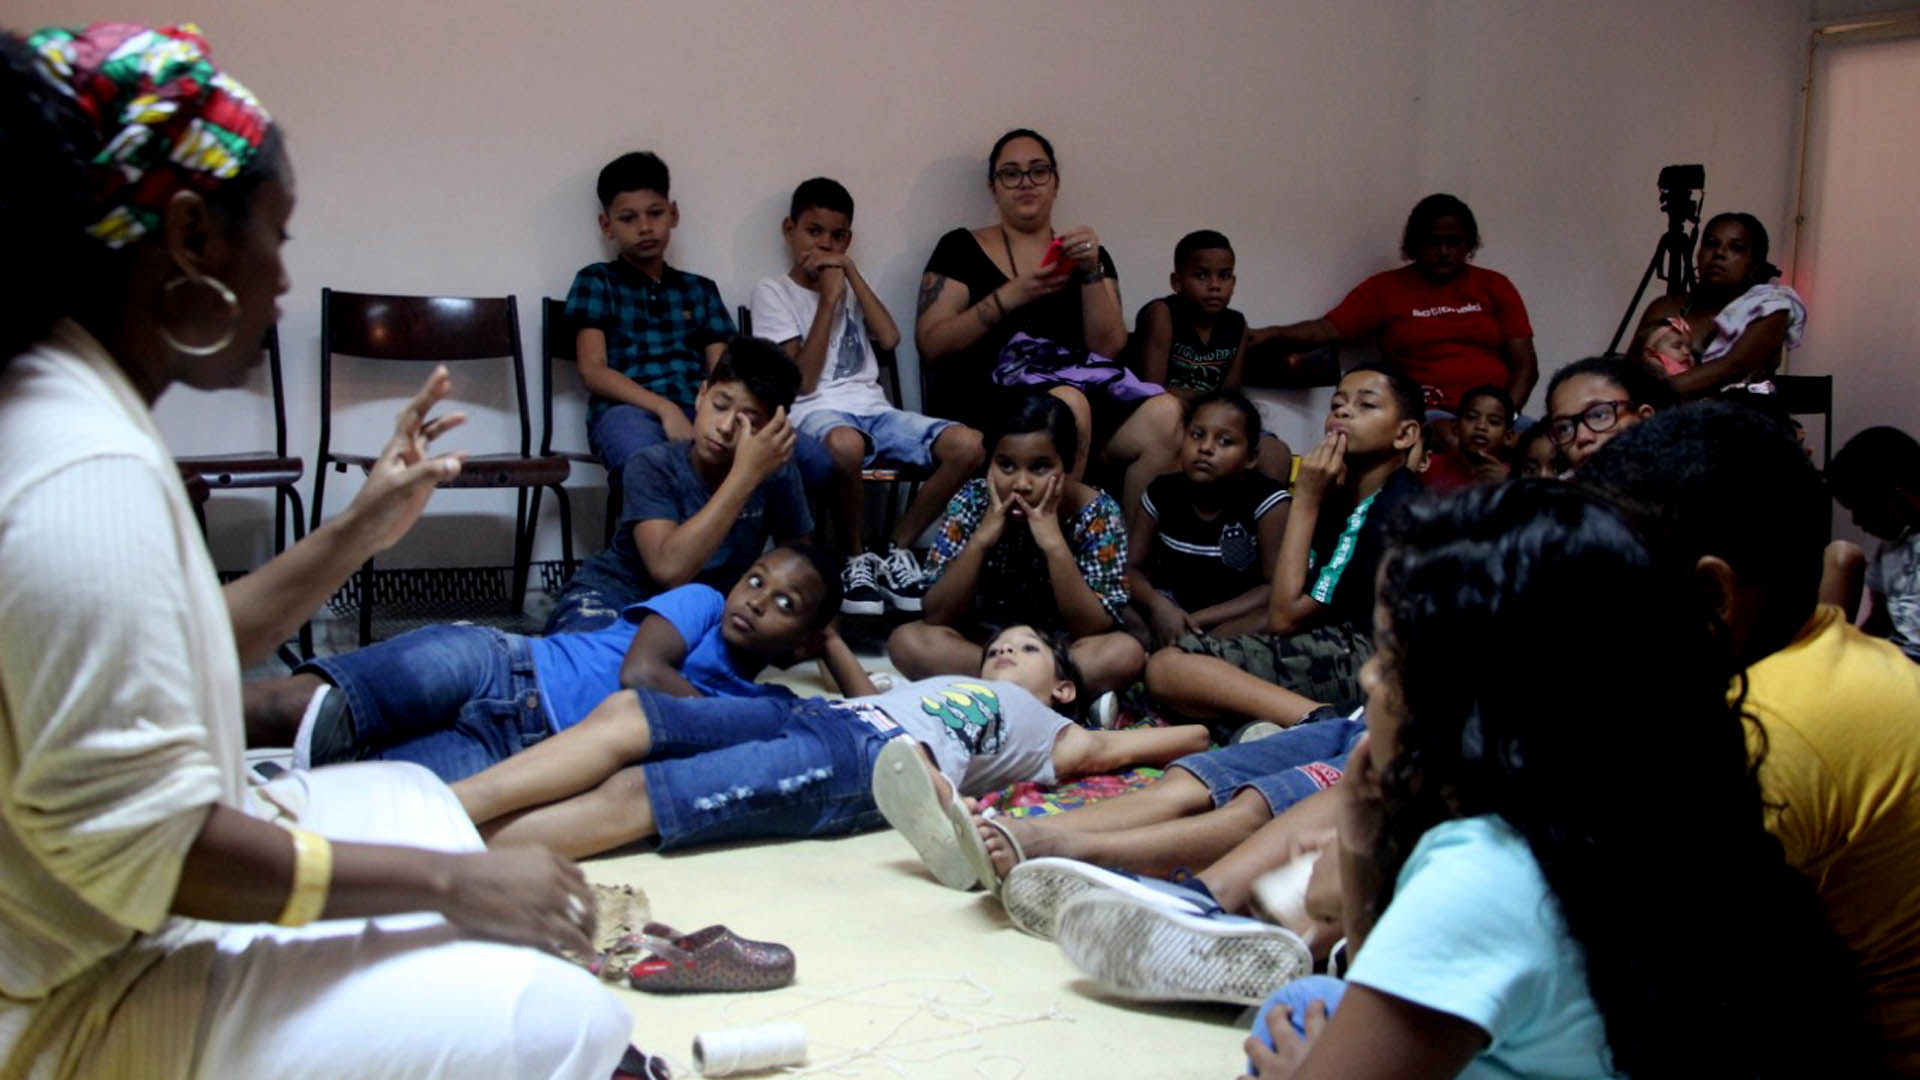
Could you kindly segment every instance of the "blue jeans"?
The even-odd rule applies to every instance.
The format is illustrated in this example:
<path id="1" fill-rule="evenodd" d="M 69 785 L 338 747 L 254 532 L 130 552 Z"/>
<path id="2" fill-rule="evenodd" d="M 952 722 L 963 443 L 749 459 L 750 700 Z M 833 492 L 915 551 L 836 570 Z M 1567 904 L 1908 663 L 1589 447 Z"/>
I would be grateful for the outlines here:
<path id="1" fill-rule="evenodd" d="M 651 732 L 652 749 L 643 771 L 662 850 L 727 840 L 773 836 L 817 836 L 843 834 L 884 824 L 871 795 L 871 776 L 881 747 L 901 731 L 882 731 L 866 723 L 856 713 L 820 699 L 750 698 L 678 698 L 637 690 Z"/>
<path id="2" fill-rule="evenodd" d="M 538 742 L 552 732 L 551 723 L 541 699 L 526 638 L 485 627 L 444 625 L 425 627 L 347 654 L 313 659 L 296 670 L 321 675 L 346 695 L 354 752 L 342 758 L 313 762 L 316 766 L 340 761 L 395 760 L 421 764 L 449 783 L 470 776 Z"/>
<path id="3" fill-rule="evenodd" d="M 1342 979 L 1320 975 L 1308 975 L 1294 980 L 1275 991 L 1262 1006 L 1252 1025 L 1252 1033 L 1270 1048 L 1276 1046 L 1267 1026 L 1269 1015 L 1276 1005 L 1284 1003 L 1290 1007 L 1292 1025 L 1298 1035 L 1304 1037 L 1307 1009 L 1312 1001 L 1324 1002 L 1328 1017 L 1335 1012 L 1342 998 L 1347 984 Z M 1250 1076 L 1255 1073 L 1250 1061 L 1247 1070 Z"/>
<path id="4" fill-rule="evenodd" d="M 617 484 L 619 475 L 627 460 L 640 450 L 668 441 L 664 427 L 656 413 L 625 403 L 612 405 L 589 425 L 589 445 L 608 471 L 610 484 Z M 811 489 L 825 485 L 832 476 L 832 459 L 824 444 L 810 435 L 797 435 L 794 451 L 794 461 L 806 486 Z M 683 410 L 691 422 L 694 414 L 691 407 Z"/>
<path id="5" fill-rule="evenodd" d="M 1351 749 L 1366 730 L 1365 720 L 1349 718 L 1330 706 L 1322 706 L 1296 725 L 1269 737 L 1180 758 L 1171 767 L 1184 769 L 1207 785 L 1217 808 L 1248 787 L 1260 792 L 1274 815 L 1339 780 Z"/>

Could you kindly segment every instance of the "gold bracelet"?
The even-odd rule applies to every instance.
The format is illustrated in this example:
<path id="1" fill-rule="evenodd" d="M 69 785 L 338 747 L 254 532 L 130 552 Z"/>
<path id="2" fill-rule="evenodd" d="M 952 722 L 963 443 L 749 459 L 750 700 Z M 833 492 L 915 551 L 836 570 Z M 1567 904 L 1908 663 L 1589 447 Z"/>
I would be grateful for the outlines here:
<path id="1" fill-rule="evenodd" d="M 330 842 L 326 838 L 307 830 L 291 827 L 290 832 L 294 847 L 294 864 L 291 888 L 284 908 L 276 921 L 278 925 L 290 927 L 303 926 L 316 920 L 324 909 L 331 882 L 332 868 L 332 851 Z"/>

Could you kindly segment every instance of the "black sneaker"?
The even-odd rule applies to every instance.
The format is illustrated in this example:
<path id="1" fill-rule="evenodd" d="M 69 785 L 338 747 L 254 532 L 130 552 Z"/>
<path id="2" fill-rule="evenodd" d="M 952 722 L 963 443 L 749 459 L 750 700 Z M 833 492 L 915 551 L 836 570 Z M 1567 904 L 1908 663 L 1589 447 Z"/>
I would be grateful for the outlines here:
<path id="1" fill-rule="evenodd" d="M 879 588 L 894 609 L 900 611 L 917 613 L 922 610 L 924 596 L 928 587 L 923 571 L 911 549 L 892 546 L 881 565 Z"/>
<path id="2" fill-rule="evenodd" d="M 886 597 L 877 584 L 878 571 L 882 569 L 880 558 L 870 552 L 848 559 L 842 574 L 843 598 L 840 610 L 843 614 L 858 615 L 882 615 L 886 608 Z"/>

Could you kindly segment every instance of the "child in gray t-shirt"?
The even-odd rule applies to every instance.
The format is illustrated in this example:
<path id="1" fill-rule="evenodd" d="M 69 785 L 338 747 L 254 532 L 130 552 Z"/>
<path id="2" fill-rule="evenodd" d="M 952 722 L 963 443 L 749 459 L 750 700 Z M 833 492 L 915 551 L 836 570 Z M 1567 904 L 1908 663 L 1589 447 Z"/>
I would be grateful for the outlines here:
<path id="1" fill-rule="evenodd" d="M 890 691 L 845 701 L 717 698 L 682 699 L 645 691 L 622 691 L 606 699 L 578 724 L 454 786 L 454 791 L 489 841 L 540 843 L 575 858 L 657 835 L 662 849 L 750 837 L 832 835 L 881 824 L 874 800 L 875 767 L 891 755 L 907 754 L 920 781 L 953 806 L 961 806 L 955 792 L 975 795 L 1022 780 L 1049 782 L 1060 776 L 1109 771 L 1130 763 L 1161 764 L 1207 746 L 1206 728 L 1196 725 L 1117 732 L 1084 731 L 1055 710 L 1071 706 L 1079 696 L 1078 676 L 1063 646 L 1046 640 L 1027 626 L 1006 629 L 990 641 L 978 676 L 947 675 L 916 681 Z M 843 664 L 855 677 L 852 684 L 866 681 L 857 664 Z"/>

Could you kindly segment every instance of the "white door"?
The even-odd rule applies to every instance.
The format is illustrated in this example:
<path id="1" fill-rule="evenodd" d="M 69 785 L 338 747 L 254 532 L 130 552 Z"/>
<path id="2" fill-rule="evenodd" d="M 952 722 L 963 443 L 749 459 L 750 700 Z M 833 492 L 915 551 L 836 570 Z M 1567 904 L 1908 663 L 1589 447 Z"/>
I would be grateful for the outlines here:
<path id="1" fill-rule="evenodd" d="M 1834 375 L 1834 449 L 1866 426 L 1893 425 L 1920 439 L 1920 37 L 1822 47 L 1815 60 L 1808 147 L 1806 221 L 1791 280 L 1808 302 L 1808 324 L 1802 347 L 1790 356 L 1791 373 Z M 1841 510 L 1836 512 L 1836 534 L 1872 547 Z M 1816 461 L 1820 460 L 1818 419 L 1806 425 Z"/>

